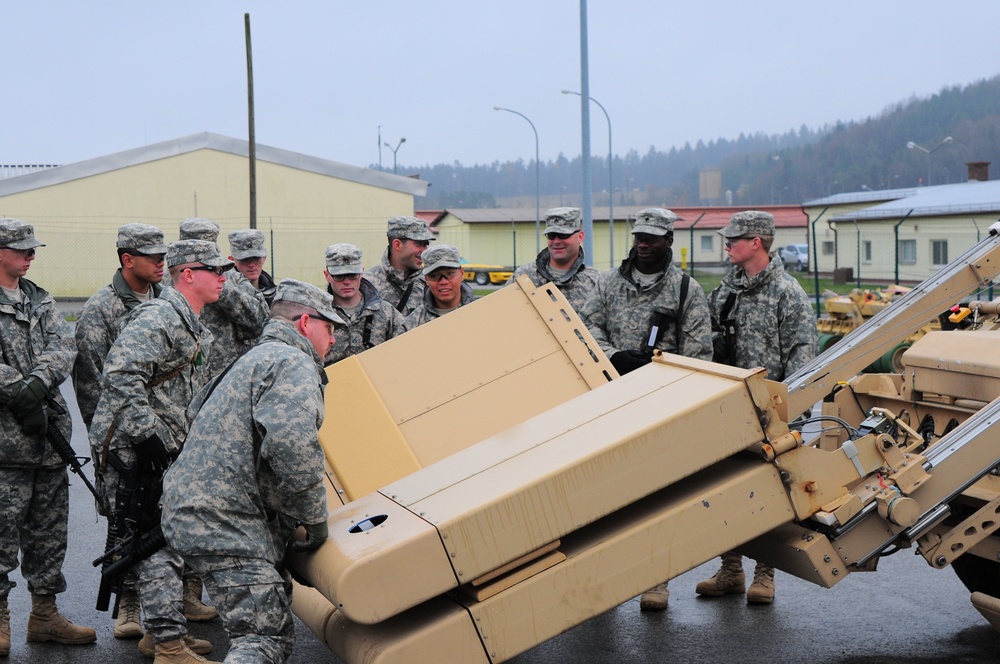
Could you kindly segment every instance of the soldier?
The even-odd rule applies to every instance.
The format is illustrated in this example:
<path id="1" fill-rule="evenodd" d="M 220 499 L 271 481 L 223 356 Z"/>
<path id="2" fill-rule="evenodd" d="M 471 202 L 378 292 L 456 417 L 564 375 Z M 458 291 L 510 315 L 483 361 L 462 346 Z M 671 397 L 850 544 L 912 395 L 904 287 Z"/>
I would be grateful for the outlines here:
<path id="1" fill-rule="evenodd" d="M 707 300 L 700 284 L 679 270 L 672 262 L 673 229 L 676 216 L 672 211 L 660 208 L 647 208 L 637 213 L 633 230 L 633 247 L 619 268 L 600 273 L 596 287 L 582 309 L 580 316 L 620 375 L 649 364 L 653 351 L 647 347 L 653 326 L 659 331 L 652 347 L 662 351 L 707 360 L 712 358 L 711 323 Z M 666 582 L 644 593 L 639 601 L 641 610 L 665 610 L 669 594 Z"/>
<path id="2" fill-rule="evenodd" d="M 410 216 L 397 216 L 389 219 L 387 223 L 387 238 L 389 243 L 380 263 L 368 271 L 367 279 L 376 286 L 384 300 L 390 303 L 405 317 L 420 305 L 425 285 L 421 278 L 422 254 L 434 237 L 431 233 L 426 222 L 418 218 Z"/>
<path id="3" fill-rule="evenodd" d="M 35 238 L 32 225 L 19 220 L 0 218 L 0 406 L 0 488 L 5 496 L 0 511 L 0 657 L 9 656 L 10 644 L 8 596 L 13 585 L 8 576 L 18 565 L 18 550 L 23 556 L 21 571 L 32 597 L 32 607 L 27 624 L 27 641 L 75 645 L 92 643 L 97 639 L 93 628 L 75 625 L 59 613 L 54 596 L 67 590 L 62 568 L 67 548 L 69 497 L 67 468 L 45 436 L 50 427 L 68 439 L 71 435 L 71 420 L 58 387 L 70 374 L 76 354 L 69 327 L 58 312 L 51 294 L 24 277 L 35 257 L 36 247 L 46 246 Z"/>
<path id="4" fill-rule="evenodd" d="M 163 241 L 163 232 L 154 226 L 138 223 L 122 225 L 118 230 L 117 247 L 120 267 L 114 274 L 111 282 L 88 299 L 77 322 L 75 333 L 78 352 L 73 370 L 74 387 L 84 423 L 89 428 L 98 403 L 105 357 L 126 321 L 128 314 L 141 303 L 159 296 L 162 289 L 160 285 L 164 271 L 164 259 L 167 248 Z M 118 639 L 137 639 L 143 636 L 140 620 L 139 600 L 134 587 L 134 575 L 127 574 L 125 586 L 119 598 L 118 614 L 113 633 Z"/>
<path id="5" fill-rule="evenodd" d="M 260 341 L 190 406 L 194 418 L 183 452 L 167 473 L 164 483 L 162 529 L 167 540 L 200 573 L 219 608 L 231 642 L 226 662 L 284 662 L 293 650 L 294 634 L 290 603 L 291 579 L 285 568 L 286 545 L 297 525 L 305 526 L 306 538 L 288 545 L 294 551 L 314 551 L 328 536 L 326 492 L 323 483 L 324 456 L 316 434 L 324 418 L 323 391 L 326 378 L 322 363 L 334 338 L 333 326 L 345 323 L 334 310 L 331 296 L 307 283 L 286 279 L 278 284 L 269 322 Z"/>
<path id="6" fill-rule="evenodd" d="M 582 245 L 584 238 L 580 208 L 560 207 L 548 210 L 545 215 L 547 247 L 540 252 L 533 263 L 527 263 L 517 268 L 506 284 L 513 283 L 519 275 L 527 275 L 537 287 L 551 281 L 561 291 L 575 311 L 579 312 L 597 283 L 599 271 L 592 267 L 585 265 Z"/>
<path id="7" fill-rule="evenodd" d="M 403 331 L 407 331 L 426 323 L 469 303 L 476 299 L 472 289 L 464 280 L 464 271 L 459 250 L 451 245 L 441 244 L 424 252 L 424 265 L 422 272 L 426 285 L 420 306 L 405 318 L 402 324 Z"/>
<path id="8" fill-rule="evenodd" d="M 328 246 L 325 253 L 326 267 L 324 275 L 328 284 L 327 290 L 332 296 L 336 311 L 347 324 L 337 329 L 337 337 L 325 359 L 325 364 L 329 365 L 373 347 L 400 333 L 403 317 L 396 309 L 382 298 L 377 288 L 361 276 L 363 272 L 361 249 L 352 244 L 341 243 Z"/>
<path id="9" fill-rule="evenodd" d="M 725 247 L 733 267 L 709 297 L 715 350 L 715 361 L 742 368 L 765 367 L 768 379 L 782 381 L 815 357 L 818 345 L 816 317 L 808 297 L 797 281 L 785 271 L 779 258 L 769 255 L 775 232 L 773 216 L 767 212 L 752 210 L 734 214 L 729 224 L 718 233 L 725 239 Z M 750 588 L 746 590 L 741 555 L 731 551 L 722 555 L 722 568 L 710 579 L 699 583 L 695 589 L 698 594 L 711 597 L 732 593 L 745 593 L 748 604 L 771 604 L 774 598 L 774 569 L 758 561 Z"/>
<path id="10" fill-rule="evenodd" d="M 166 260 L 174 286 L 163 290 L 161 297 L 140 305 L 119 335 L 106 358 L 102 390 L 89 435 L 96 469 L 108 487 L 126 486 L 133 476 L 149 477 L 154 485 L 181 447 L 188 429 L 186 410 L 196 392 L 207 382 L 206 362 L 213 339 L 198 318 L 205 305 L 218 299 L 226 279 L 224 272 L 233 264 L 220 256 L 216 244 L 202 240 L 180 240 L 169 245 Z M 146 632 L 138 648 L 145 654 L 155 654 L 156 663 L 206 661 L 198 655 L 211 651 L 211 643 L 189 637 L 186 627 L 182 558 L 174 551 L 166 547 L 135 566 Z M 122 506 L 110 505 L 111 513 Z"/>
<path id="11" fill-rule="evenodd" d="M 233 232 L 228 235 L 231 253 L 229 257 L 235 264 L 235 270 L 242 274 L 257 290 L 262 292 L 269 307 L 275 291 L 275 283 L 271 275 L 263 269 L 268 254 L 264 244 L 264 235 L 261 231 L 254 229 L 246 229 Z"/>
<path id="12" fill-rule="evenodd" d="M 255 343 L 268 319 L 268 306 L 264 294 L 238 271 L 233 271 L 228 274 L 222 293 L 217 301 L 207 305 L 201 313 L 201 322 L 212 334 L 214 351 L 208 358 L 207 372 L 209 380 L 221 372 Z M 183 220 L 180 225 L 180 239 L 198 239 L 216 243 L 220 229 L 214 221 L 201 218 Z M 208 607 L 195 605 L 195 612 L 188 620 L 209 620 L 215 617 L 215 611 Z M 201 596 L 201 586 L 191 586 L 185 590 L 191 601 Z"/>

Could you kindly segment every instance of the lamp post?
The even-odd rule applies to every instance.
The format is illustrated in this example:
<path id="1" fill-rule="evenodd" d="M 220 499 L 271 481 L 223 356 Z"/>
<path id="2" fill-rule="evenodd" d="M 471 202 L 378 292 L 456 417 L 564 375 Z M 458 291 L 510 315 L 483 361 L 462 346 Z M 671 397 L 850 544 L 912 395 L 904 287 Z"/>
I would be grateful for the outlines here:
<path id="1" fill-rule="evenodd" d="M 927 155 L 927 186 L 930 186 L 931 182 L 931 168 L 930 155 L 937 150 L 947 144 L 952 142 L 953 138 L 951 136 L 947 136 L 939 143 L 934 147 L 928 150 L 912 141 L 910 141 L 906 144 L 908 149 L 917 149 L 923 152 Z"/>
<path id="2" fill-rule="evenodd" d="M 535 140 L 536 190 L 536 217 L 535 221 L 536 239 L 536 255 L 540 250 L 540 183 L 539 156 L 539 143 L 537 130 L 531 120 L 525 115 L 517 111 L 504 107 L 494 106 L 493 111 L 505 111 L 522 117 L 531 127 L 534 134 Z"/>
<path id="3" fill-rule="evenodd" d="M 393 169 L 394 174 L 398 173 L 397 172 L 397 153 L 402 144 L 406 142 L 406 137 L 401 137 L 395 148 L 387 142 L 382 143 L 392 151 L 394 164 Z"/>
<path id="4" fill-rule="evenodd" d="M 608 126 L 608 159 L 609 181 L 609 253 L 610 265 L 614 267 L 614 225 L 613 202 L 613 181 L 612 164 L 613 160 L 612 139 L 612 126 L 609 115 L 604 106 L 593 97 L 589 97 L 589 100 L 597 105 L 602 111 L 606 118 Z M 579 92 L 568 90 L 561 90 L 562 94 L 569 94 L 583 96 Z"/>

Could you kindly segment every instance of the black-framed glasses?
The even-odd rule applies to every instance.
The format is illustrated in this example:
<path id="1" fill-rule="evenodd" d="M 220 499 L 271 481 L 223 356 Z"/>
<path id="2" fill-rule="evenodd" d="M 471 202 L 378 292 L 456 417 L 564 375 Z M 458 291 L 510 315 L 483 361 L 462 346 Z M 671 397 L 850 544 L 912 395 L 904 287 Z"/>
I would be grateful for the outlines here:
<path id="1" fill-rule="evenodd" d="M 23 257 L 29 258 L 35 256 L 36 252 L 35 248 L 25 249 L 18 249 L 7 247 L 2 247 L 4 248 L 17 253 Z"/>
<path id="2" fill-rule="evenodd" d="M 352 281 L 360 279 L 362 275 L 359 273 L 348 273 L 346 274 L 342 274 L 330 275 L 332 280 L 337 282 Z"/>
<path id="3" fill-rule="evenodd" d="M 575 235 L 577 232 L 569 233 L 561 233 L 551 232 L 544 235 L 549 240 L 554 240 L 558 239 L 561 240 L 566 240 Z"/>
<path id="4" fill-rule="evenodd" d="M 208 271 L 212 272 L 218 276 L 222 276 L 225 271 L 225 268 L 220 266 L 214 266 L 201 265 L 185 268 L 194 271 Z"/>
<path id="5" fill-rule="evenodd" d="M 297 321 L 304 316 L 308 315 L 310 320 L 324 323 L 331 338 L 335 336 L 335 332 L 336 326 L 333 322 L 318 316 L 308 314 L 298 314 L 292 318 L 292 321 Z"/>

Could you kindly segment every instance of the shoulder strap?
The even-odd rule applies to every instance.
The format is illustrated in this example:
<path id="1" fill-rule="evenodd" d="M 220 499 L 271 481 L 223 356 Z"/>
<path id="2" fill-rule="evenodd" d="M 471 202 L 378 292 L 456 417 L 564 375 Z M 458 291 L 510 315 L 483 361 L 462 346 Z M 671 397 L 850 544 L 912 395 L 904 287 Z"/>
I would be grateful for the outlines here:
<path id="1" fill-rule="evenodd" d="M 737 296 L 737 291 L 731 291 L 727 296 L 726 300 L 724 303 L 719 317 L 720 321 L 727 319 L 736 302 Z"/>
<path id="2" fill-rule="evenodd" d="M 677 314 L 675 322 L 675 339 L 677 352 L 681 353 L 681 323 L 683 316 L 684 306 L 689 289 L 690 277 L 687 273 L 683 273 L 681 283 L 679 295 Z"/>
<path id="3" fill-rule="evenodd" d="M 416 279 L 412 279 L 409 284 L 400 301 L 397 305 L 396 308 L 401 314 L 405 307 L 412 292 Z"/>

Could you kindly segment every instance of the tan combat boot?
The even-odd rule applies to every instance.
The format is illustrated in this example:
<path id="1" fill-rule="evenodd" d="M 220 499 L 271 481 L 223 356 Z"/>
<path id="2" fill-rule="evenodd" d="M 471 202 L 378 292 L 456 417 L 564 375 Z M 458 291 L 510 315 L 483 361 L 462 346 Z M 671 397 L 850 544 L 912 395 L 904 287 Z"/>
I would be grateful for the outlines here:
<path id="1" fill-rule="evenodd" d="M 208 654 L 213 648 L 212 644 L 206 640 L 197 639 L 188 634 L 181 639 L 186 647 L 195 653 L 201 655 Z M 139 642 L 138 647 L 141 654 L 147 657 L 154 657 L 156 652 L 156 645 L 151 634 L 147 632 Z"/>
<path id="2" fill-rule="evenodd" d="M 186 576 L 183 580 L 183 591 L 184 613 L 186 620 L 193 622 L 204 622 L 212 620 L 218 617 L 218 613 L 216 609 L 201 602 L 202 590 L 202 582 L 199 576 L 192 576 Z"/>
<path id="3" fill-rule="evenodd" d="M 640 598 L 640 611 L 662 611 L 666 609 L 669 596 L 669 591 L 666 583 L 658 585 L 642 594 Z"/>
<path id="4" fill-rule="evenodd" d="M 139 598 L 134 590 L 125 590 L 119 599 L 118 614 L 113 632 L 115 639 L 140 639 L 143 635 L 143 629 L 141 623 L 141 618 Z"/>
<path id="5" fill-rule="evenodd" d="M 207 660 L 200 655 L 194 652 L 185 644 L 184 640 L 179 638 L 167 642 L 155 644 L 155 653 L 154 664 L 220 664 L 222 663 Z"/>
<path id="6" fill-rule="evenodd" d="M 54 595 L 42 595 L 32 594 L 32 607 L 27 626 L 27 642 L 54 642 L 66 645 L 76 645 L 92 643 L 96 641 L 96 634 L 93 628 L 76 625 L 60 614 L 57 607 Z"/>
<path id="7" fill-rule="evenodd" d="M 722 567 L 712 578 L 697 584 L 695 593 L 710 597 L 717 597 L 726 594 L 741 594 L 745 592 L 745 576 L 742 566 L 742 556 L 731 552 L 722 555 Z"/>
<path id="8" fill-rule="evenodd" d="M 0 601 L 0 657 L 8 657 L 10 650 L 10 639 L 9 616 L 9 611 L 6 597 Z"/>
<path id="9" fill-rule="evenodd" d="M 759 563 L 756 566 L 753 581 L 746 594 L 747 604 L 771 604 L 774 600 L 774 570 L 772 567 Z"/>

